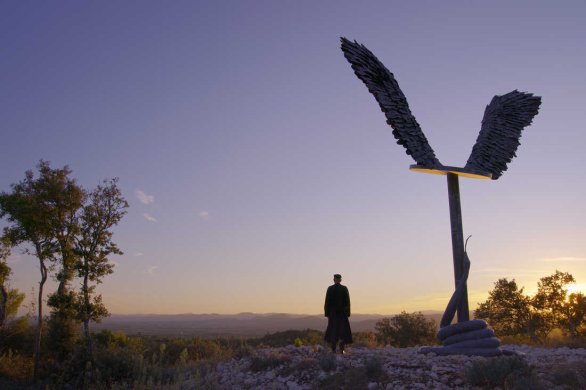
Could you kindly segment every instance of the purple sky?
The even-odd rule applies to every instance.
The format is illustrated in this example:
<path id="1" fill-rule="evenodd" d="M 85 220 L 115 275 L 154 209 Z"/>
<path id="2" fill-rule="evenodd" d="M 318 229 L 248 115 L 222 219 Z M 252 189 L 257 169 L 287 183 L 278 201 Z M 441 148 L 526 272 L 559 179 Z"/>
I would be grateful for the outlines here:
<path id="1" fill-rule="evenodd" d="M 446 165 L 463 166 L 476 139 L 484 109 L 492 97 L 517 89 L 544 97 L 540 112 L 523 134 L 517 157 L 499 181 L 460 180 L 465 235 L 473 235 L 467 248 L 472 262 L 469 284 L 471 306 L 484 299 L 498 277 L 514 278 L 530 292 L 539 279 L 559 269 L 573 274 L 586 292 L 585 164 L 586 80 L 586 4 L 582 1 L 552 1 L 475 1 L 385 1 L 364 3 L 337 1 L 139 1 L 61 2 L 5 1 L 0 4 L 0 111 L 0 191 L 7 191 L 43 158 L 58 167 L 68 164 L 81 184 L 90 188 L 105 178 L 119 176 L 122 190 L 132 207 L 115 231 L 115 240 L 126 254 L 115 258 L 116 270 L 99 288 L 112 313 L 267 312 L 320 313 L 332 273 L 341 273 L 351 293 L 354 311 L 367 314 L 444 308 L 454 286 L 447 195 L 445 178 L 409 172 L 412 161 L 396 143 L 373 97 L 354 75 L 339 47 L 340 35 L 362 42 L 394 73 L 438 158 Z M 10 262 L 14 271 L 12 285 L 28 293 L 40 279 L 36 261 L 16 250 Z"/>

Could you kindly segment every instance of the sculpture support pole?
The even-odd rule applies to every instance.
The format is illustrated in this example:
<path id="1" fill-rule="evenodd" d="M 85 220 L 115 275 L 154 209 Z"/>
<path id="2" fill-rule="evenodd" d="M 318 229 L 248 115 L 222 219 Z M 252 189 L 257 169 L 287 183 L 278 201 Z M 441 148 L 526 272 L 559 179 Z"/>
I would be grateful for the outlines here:
<path id="1" fill-rule="evenodd" d="M 451 232 L 454 270 L 455 283 L 456 287 L 464 272 L 464 243 L 462 223 L 462 216 L 460 199 L 458 175 L 451 173 L 447 173 L 448 192 L 450 213 Z M 469 313 L 467 291 L 467 287 L 464 285 L 463 295 L 457 310 L 457 314 L 458 322 L 469 321 Z"/>

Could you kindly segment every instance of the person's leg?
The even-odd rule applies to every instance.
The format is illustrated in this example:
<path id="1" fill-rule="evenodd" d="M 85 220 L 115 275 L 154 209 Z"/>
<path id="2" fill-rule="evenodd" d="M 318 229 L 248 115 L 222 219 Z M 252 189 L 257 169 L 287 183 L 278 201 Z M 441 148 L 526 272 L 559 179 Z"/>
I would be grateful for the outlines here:
<path id="1" fill-rule="evenodd" d="M 344 341 L 341 341 L 339 347 L 341 355 L 342 354 L 346 353 L 345 352 L 345 345 Z"/>

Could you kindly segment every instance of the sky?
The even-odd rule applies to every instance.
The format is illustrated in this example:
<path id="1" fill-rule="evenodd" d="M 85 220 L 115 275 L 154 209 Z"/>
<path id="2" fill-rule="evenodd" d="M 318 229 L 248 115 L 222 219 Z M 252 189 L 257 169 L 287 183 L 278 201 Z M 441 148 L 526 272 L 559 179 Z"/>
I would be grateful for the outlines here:
<path id="1" fill-rule="evenodd" d="M 114 230 L 114 240 L 125 254 L 111 257 L 116 271 L 97 288 L 110 312 L 117 314 L 154 313 L 322 313 L 325 290 L 339 272 L 350 291 L 353 313 L 390 313 L 445 309 L 454 287 L 446 177 L 408 171 L 413 161 L 395 141 L 375 100 L 353 73 L 340 49 L 340 36 L 363 43 L 393 72 L 440 162 L 463 167 L 475 142 L 485 107 L 493 97 L 516 89 L 542 96 L 540 113 L 523 133 L 517 155 L 499 181 L 460 179 L 464 235 L 471 235 L 467 250 L 472 263 L 468 283 L 471 310 L 484 299 L 499 278 L 515 279 L 529 294 L 535 291 L 539 279 L 558 270 L 571 273 L 578 282 L 572 289 L 586 292 L 586 166 L 586 75 L 586 4 L 582 1 L 368 1 L 132 1 L 54 2 L 9 0 L 0 2 L 0 191 L 7 191 L 43 158 L 56 169 L 68 164 L 79 183 L 90 190 L 106 178 L 118 177 L 120 190 L 131 205 L 126 216 Z M 40 279 L 37 260 L 22 253 L 22 247 L 11 255 L 12 287 L 28 293 L 30 302 Z"/>

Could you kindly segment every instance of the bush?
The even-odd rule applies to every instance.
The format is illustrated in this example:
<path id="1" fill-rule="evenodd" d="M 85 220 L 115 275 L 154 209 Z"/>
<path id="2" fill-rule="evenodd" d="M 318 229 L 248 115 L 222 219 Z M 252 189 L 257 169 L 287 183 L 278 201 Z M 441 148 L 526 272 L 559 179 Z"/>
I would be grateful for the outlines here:
<path id="1" fill-rule="evenodd" d="M 501 357 L 486 358 L 474 361 L 471 366 L 466 369 L 466 379 L 471 386 L 480 386 L 493 388 L 498 386 L 508 389 L 534 389 L 539 388 L 538 382 L 533 370 L 523 358 L 518 356 L 505 356 Z"/>
<path id="2" fill-rule="evenodd" d="M 322 370 L 326 372 L 333 371 L 336 369 L 336 358 L 334 354 L 329 352 L 323 351 L 318 355 L 317 361 L 318 359 L 318 364 L 321 369 Z"/>
<path id="3" fill-rule="evenodd" d="M 434 321 L 426 318 L 421 312 L 409 314 L 404 311 L 397 315 L 391 318 L 384 318 L 375 324 L 376 336 L 380 343 L 393 345 L 399 347 L 411 347 L 421 345 L 436 343 L 435 336 L 437 327 Z"/>
<path id="4" fill-rule="evenodd" d="M 356 389 L 365 389 L 369 388 L 369 384 L 373 382 L 383 383 L 389 380 L 385 373 L 381 370 L 380 374 L 375 377 L 369 376 L 367 367 L 354 367 L 334 374 L 321 380 L 317 387 L 321 390 Z"/>
<path id="5" fill-rule="evenodd" d="M 268 370 L 279 366 L 290 361 L 289 357 L 285 355 L 276 353 L 271 353 L 264 356 L 261 355 L 253 356 L 251 360 L 250 367 L 250 371 L 256 372 Z"/>
<path id="6" fill-rule="evenodd" d="M 367 356 L 364 361 L 364 365 L 366 376 L 370 379 L 378 379 L 383 375 L 384 371 L 382 365 L 383 360 L 378 356 Z"/>
<path id="7" fill-rule="evenodd" d="M 0 356 L 0 378 L 6 378 L 23 383 L 27 382 L 28 380 L 32 378 L 33 368 L 33 358 L 16 353 L 11 350 L 9 350 Z"/>
<path id="8" fill-rule="evenodd" d="M 375 348 L 378 345 L 377 338 L 374 332 L 368 331 L 362 332 L 353 332 L 353 345 L 359 347 Z"/>

